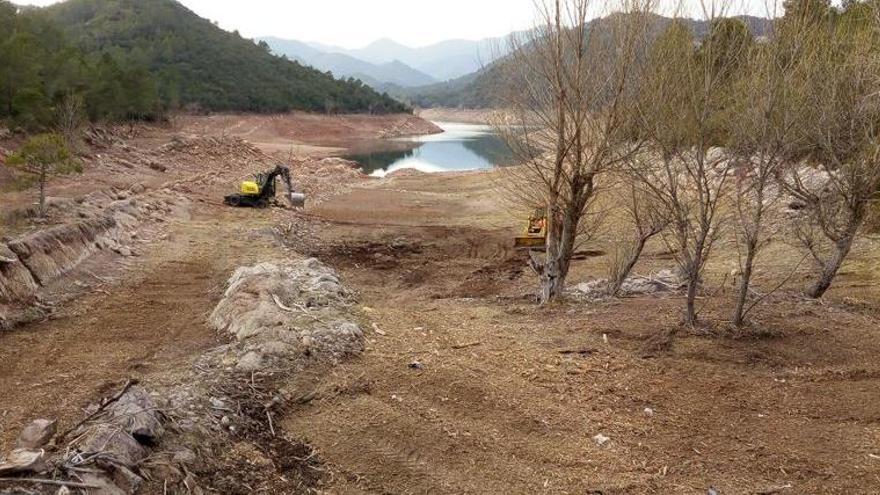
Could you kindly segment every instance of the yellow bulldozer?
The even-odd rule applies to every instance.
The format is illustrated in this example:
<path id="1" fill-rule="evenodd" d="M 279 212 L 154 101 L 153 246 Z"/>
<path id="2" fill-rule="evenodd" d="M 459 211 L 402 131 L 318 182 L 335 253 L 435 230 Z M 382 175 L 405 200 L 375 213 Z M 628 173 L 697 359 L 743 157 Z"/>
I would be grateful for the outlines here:
<path id="1" fill-rule="evenodd" d="M 515 248 L 517 249 L 541 251 L 546 249 L 547 237 L 547 220 L 546 209 L 542 208 L 537 208 L 529 218 L 523 235 L 519 236 L 515 238 Z"/>

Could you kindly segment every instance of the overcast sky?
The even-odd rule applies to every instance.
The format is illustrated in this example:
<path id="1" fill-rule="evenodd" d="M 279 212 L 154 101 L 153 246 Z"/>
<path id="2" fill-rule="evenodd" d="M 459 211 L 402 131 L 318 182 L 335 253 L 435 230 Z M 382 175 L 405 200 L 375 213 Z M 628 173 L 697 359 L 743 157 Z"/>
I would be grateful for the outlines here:
<path id="1" fill-rule="evenodd" d="M 201 16 L 217 22 L 226 30 L 239 30 L 243 36 L 252 37 L 269 35 L 341 46 L 348 48 L 359 48 L 379 38 L 391 38 L 403 44 L 416 47 L 454 38 L 473 39 L 500 36 L 531 26 L 534 10 L 533 0 L 182 0 L 182 3 Z M 736 8 L 736 13 L 748 12 L 764 16 L 763 0 L 736 0 L 747 4 Z M 18 0 L 17 3 L 41 5 L 55 4 L 58 0 Z M 697 0 L 684 0 L 695 5 Z"/>

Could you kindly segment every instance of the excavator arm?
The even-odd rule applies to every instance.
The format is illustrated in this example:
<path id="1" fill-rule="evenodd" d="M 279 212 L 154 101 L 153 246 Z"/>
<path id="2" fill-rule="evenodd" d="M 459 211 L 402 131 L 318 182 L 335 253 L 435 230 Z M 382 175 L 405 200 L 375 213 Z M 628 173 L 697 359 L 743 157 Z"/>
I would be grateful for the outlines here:
<path id="1" fill-rule="evenodd" d="M 304 207 L 305 201 L 305 195 L 296 192 L 293 186 L 291 174 L 289 168 L 284 166 L 278 165 L 274 171 L 274 175 L 270 175 L 270 181 L 274 181 L 275 177 L 280 176 L 285 185 L 287 193 L 286 197 L 293 207 Z"/>

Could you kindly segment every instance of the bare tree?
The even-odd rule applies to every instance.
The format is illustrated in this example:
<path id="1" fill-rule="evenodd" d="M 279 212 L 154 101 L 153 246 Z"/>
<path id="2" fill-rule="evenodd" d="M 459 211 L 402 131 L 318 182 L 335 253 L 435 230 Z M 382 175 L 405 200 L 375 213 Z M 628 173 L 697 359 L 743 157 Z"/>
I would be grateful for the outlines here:
<path id="1" fill-rule="evenodd" d="M 781 176 L 783 187 L 802 204 L 804 214 L 801 220 L 810 223 L 797 229 L 804 246 L 809 250 L 818 267 L 818 278 L 807 290 L 807 296 L 820 299 L 830 287 L 858 237 L 868 216 L 870 203 L 878 198 L 880 187 L 880 55 L 878 31 L 861 18 L 844 18 L 832 26 L 820 25 L 811 30 L 803 77 L 809 86 L 806 103 L 809 110 L 804 119 L 802 162 L 787 168 Z"/>
<path id="2" fill-rule="evenodd" d="M 783 194 L 775 180 L 785 165 L 792 151 L 799 145 L 798 126 L 802 123 L 805 88 L 799 66 L 803 58 L 800 52 L 804 44 L 801 36 L 802 30 L 790 26 L 774 35 L 773 39 L 750 50 L 747 64 L 733 87 L 735 98 L 728 116 L 728 151 L 735 163 L 735 192 L 733 196 L 733 205 L 739 260 L 739 272 L 734 309 L 731 320 L 734 326 L 743 326 L 748 308 L 749 294 L 756 263 L 760 250 L 768 244 L 783 222 L 778 213 Z"/>
<path id="3" fill-rule="evenodd" d="M 620 163 L 638 148 L 629 144 L 626 133 L 638 63 L 639 48 L 644 46 L 648 4 L 623 4 L 620 11 L 599 21 L 588 22 L 594 5 L 590 0 L 556 0 L 536 3 L 540 22 L 536 29 L 511 39 L 510 54 L 502 65 L 507 88 L 502 97 L 506 113 L 495 122 L 496 129 L 523 165 L 507 170 L 507 189 L 528 208 L 543 207 L 547 215 L 547 248 L 542 260 L 532 264 L 541 277 L 540 303 L 546 303 L 559 297 L 562 293 L 572 258 L 589 222 L 582 221 L 593 213 L 600 176 Z"/>
<path id="4" fill-rule="evenodd" d="M 64 98 L 59 106 L 55 109 L 56 119 L 56 125 L 58 132 L 64 139 L 68 149 L 74 153 L 80 151 L 80 134 L 84 118 L 84 105 L 82 97 L 76 94 L 68 93 Z"/>
<path id="5" fill-rule="evenodd" d="M 608 265 L 609 276 L 608 295 L 612 297 L 619 295 L 621 288 L 639 260 L 648 241 L 663 232 L 670 223 L 665 210 L 657 205 L 654 196 L 646 192 L 638 181 L 628 181 L 625 187 L 629 190 L 629 195 L 621 198 L 628 218 L 633 228 L 632 236 L 622 238 L 611 255 Z"/>
<path id="6" fill-rule="evenodd" d="M 650 147 L 629 164 L 631 172 L 664 210 L 670 221 L 670 228 L 663 236 L 687 281 L 687 296 L 684 323 L 693 326 L 697 319 L 696 299 L 704 270 L 723 228 L 723 205 L 731 175 L 731 167 L 727 156 L 717 147 L 723 139 L 724 116 L 731 99 L 730 80 L 741 64 L 747 45 L 743 43 L 730 43 L 727 37 L 710 35 L 698 46 L 686 24 L 675 21 L 653 46 L 649 67 L 642 90 L 641 117 L 641 132 L 647 136 Z M 706 20 L 716 29 L 722 17 L 723 9 L 705 11 Z"/>

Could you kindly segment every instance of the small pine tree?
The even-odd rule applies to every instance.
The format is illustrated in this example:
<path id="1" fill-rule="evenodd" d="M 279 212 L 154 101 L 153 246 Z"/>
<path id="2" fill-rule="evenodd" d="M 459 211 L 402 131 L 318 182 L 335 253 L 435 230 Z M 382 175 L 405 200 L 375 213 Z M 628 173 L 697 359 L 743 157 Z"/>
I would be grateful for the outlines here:
<path id="1" fill-rule="evenodd" d="M 63 137 L 58 134 L 40 134 L 31 138 L 14 154 L 7 159 L 6 164 L 19 171 L 34 177 L 39 184 L 39 210 L 41 219 L 46 216 L 45 193 L 46 183 L 50 177 L 72 173 L 78 173 L 82 171 L 80 163 L 72 157 Z"/>

